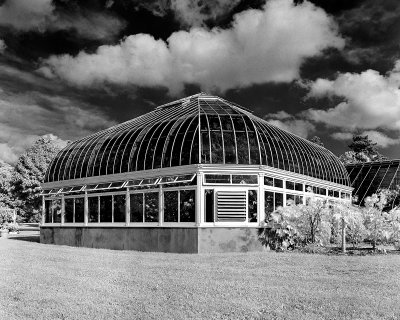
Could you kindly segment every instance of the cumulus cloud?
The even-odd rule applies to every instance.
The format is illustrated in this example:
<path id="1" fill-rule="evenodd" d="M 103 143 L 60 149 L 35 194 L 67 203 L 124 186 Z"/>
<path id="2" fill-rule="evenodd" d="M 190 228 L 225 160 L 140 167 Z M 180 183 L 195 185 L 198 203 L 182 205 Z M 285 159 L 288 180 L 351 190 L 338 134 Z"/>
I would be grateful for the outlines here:
<path id="1" fill-rule="evenodd" d="M 92 106 L 74 100 L 59 96 L 51 96 L 37 92 L 29 92 L 21 94 L 12 94 L 0 90 L 0 159 L 10 163 L 15 162 L 18 156 L 40 136 L 48 134 L 55 138 L 54 132 L 59 138 L 61 144 L 64 139 L 72 140 L 87 135 L 116 123 L 102 113 L 98 111 Z"/>
<path id="2" fill-rule="evenodd" d="M 0 39 L 0 53 L 3 53 L 6 48 L 6 44 L 5 44 L 4 40 Z"/>
<path id="3" fill-rule="evenodd" d="M 293 115 L 291 115 L 285 111 L 281 110 L 276 113 L 271 113 L 264 116 L 267 121 L 273 125 L 282 129 L 290 132 L 302 137 L 307 138 L 316 131 L 315 125 L 308 120 L 300 119 Z"/>
<path id="4" fill-rule="evenodd" d="M 374 142 L 376 142 L 378 147 L 386 148 L 390 146 L 400 144 L 400 138 L 392 138 L 382 132 L 374 130 L 367 130 L 360 133 L 359 134 L 368 136 L 368 138 Z M 354 134 L 355 133 L 347 132 L 336 132 L 332 134 L 331 133 L 332 138 L 337 139 L 335 140 L 350 141 L 351 140 Z"/>
<path id="5" fill-rule="evenodd" d="M 306 85 L 309 89 L 308 98 L 334 97 L 338 97 L 343 100 L 332 108 L 325 110 L 315 109 L 311 109 L 305 112 L 307 118 L 314 121 L 323 123 L 330 127 L 338 127 L 347 129 L 347 131 L 358 129 L 383 129 L 400 131 L 400 61 L 397 61 L 394 68 L 387 74 L 383 75 L 374 70 L 367 70 L 358 74 L 354 73 L 348 73 L 340 74 L 333 80 L 319 79 Z"/>
<path id="6" fill-rule="evenodd" d="M 105 39 L 116 36 L 125 25 L 122 21 L 108 14 L 88 12 L 80 13 L 76 12 L 69 13 L 57 11 L 55 6 L 51 0 L 5 0 L 0 7 L 0 25 L 13 28 L 19 31 L 35 31 L 39 32 L 65 30 L 75 30 L 81 36 L 85 38 L 96 39 Z"/>
<path id="7" fill-rule="evenodd" d="M 68 55 L 52 56 L 43 61 L 40 72 L 49 77 L 59 77 L 77 86 L 97 86 L 106 83 L 152 87 L 167 87 L 172 94 L 176 94 L 182 90 L 185 84 L 197 84 L 203 89 L 209 91 L 217 90 L 224 91 L 228 89 L 242 87 L 269 82 L 289 82 L 299 77 L 299 70 L 302 63 L 306 58 L 321 54 L 323 50 L 329 47 L 342 48 L 345 41 L 338 35 L 335 21 L 321 9 L 306 1 L 295 6 L 290 0 L 270 0 L 262 10 L 251 9 L 235 15 L 230 29 L 214 28 L 210 30 L 203 28 L 193 28 L 188 31 L 175 32 L 166 41 L 154 39 L 151 35 L 141 34 L 131 35 L 116 45 L 108 45 L 100 46 L 95 53 L 80 52 L 77 56 Z"/>

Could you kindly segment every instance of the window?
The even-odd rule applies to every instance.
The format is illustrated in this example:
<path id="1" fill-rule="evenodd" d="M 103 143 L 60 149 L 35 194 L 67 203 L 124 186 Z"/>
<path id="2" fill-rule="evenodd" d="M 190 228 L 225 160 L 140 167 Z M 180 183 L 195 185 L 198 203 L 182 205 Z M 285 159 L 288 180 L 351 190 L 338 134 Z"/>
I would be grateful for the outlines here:
<path id="1" fill-rule="evenodd" d="M 258 203 L 257 198 L 257 191 L 255 190 L 249 190 L 248 193 L 248 222 L 257 222 L 258 219 L 257 218 L 258 213 L 257 206 Z"/>
<path id="2" fill-rule="evenodd" d="M 295 190 L 298 191 L 303 191 L 303 184 L 301 183 L 295 183 Z"/>
<path id="3" fill-rule="evenodd" d="M 281 193 L 275 193 L 275 201 L 274 206 L 275 204 L 275 211 L 279 206 L 283 206 L 283 194 Z"/>
<path id="4" fill-rule="evenodd" d="M 214 190 L 212 189 L 206 189 L 205 192 L 205 222 L 214 222 Z"/>
<path id="5" fill-rule="evenodd" d="M 113 204 L 114 208 L 113 210 L 114 218 L 114 222 L 125 222 L 125 195 L 114 195 L 113 198 Z"/>
<path id="6" fill-rule="evenodd" d="M 215 183 L 230 184 L 231 182 L 231 176 L 229 175 L 206 174 L 205 177 L 205 182 L 208 183 Z"/>
<path id="7" fill-rule="evenodd" d="M 264 194 L 265 199 L 264 206 L 265 213 L 266 219 L 268 219 L 270 215 L 274 210 L 274 193 L 269 191 L 265 191 Z"/>
<path id="8" fill-rule="evenodd" d="M 110 195 L 106 196 L 100 196 L 100 222 L 112 222 L 112 196 Z"/>
<path id="9" fill-rule="evenodd" d="M 76 198 L 74 199 L 75 205 L 75 209 L 74 213 L 75 219 L 74 223 L 83 223 L 84 221 L 84 198 L 82 197 L 80 198 Z"/>
<path id="10" fill-rule="evenodd" d="M 60 198 L 58 199 L 53 200 L 53 222 L 56 223 L 60 223 L 61 221 L 61 200 Z"/>
<path id="11" fill-rule="evenodd" d="M 286 205 L 289 206 L 293 204 L 295 204 L 295 196 L 290 194 L 287 194 L 286 197 Z"/>
<path id="12" fill-rule="evenodd" d="M 256 184 L 258 183 L 258 179 L 257 175 L 232 175 L 232 184 Z"/>
<path id="13" fill-rule="evenodd" d="M 136 193 L 130 195 L 130 212 L 131 216 L 130 218 L 130 222 L 143 222 L 143 193 Z"/>
<path id="14" fill-rule="evenodd" d="M 51 223 L 53 222 L 52 207 L 52 200 L 45 200 L 45 223 Z"/>
<path id="15" fill-rule="evenodd" d="M 88 205 L 89 213 L 88 211 L 89 217 L 89 222 L 99 222 L 98 211 L 98 197 L 88 197 Z"/>
<path id="16" fill-rule="evenodd" d="M 286 181 L 286 189 L 294 190 L 295 186 L 295 183 L 290 181 Z"/>
<path id="17" fill-rule="evenodd" d="M 145 222 L 158 222 L 159 207 L 158 209 L 159 203 L 158 192 L 148 192 L 150 193 L 145 193 L 145 207 L 144 205 L 145 210 L 144 214 Z"/>
<path id="18" fill-rule="evenodd" d="M 274 184 L 274 178 L 268 177 L 264 177 L 264 185 L 267 186 L 271 186 L 271 188 Z"/>
<path id="19" fill-rule="evenodd" d="M 195 190 L 180 190 L 180 222 L 195 222 Z"/>
<path id="20" fill-rule="evenodd" d="M 334 191 L 334 197 L 339 198 L 339 191 Z"/>
<path id="21" fill-rule="evenodd" d="M 164 194 L 164 221 L 167 222 L 178 222 L 178 191 L 165 191 Z"/>
<path id="22" fill-rule="evenodd" d="M 64 200 L 64 222 L 69 223 L 75 222 L 74 221 L 74 200 L 73 198 L 69 198 Z"/>
<path id="23" fill-rule="evenodd" d="M 274 187 L 281 188 L 283 188 L 283 180 L 275 178 L 274 181 Z"/>

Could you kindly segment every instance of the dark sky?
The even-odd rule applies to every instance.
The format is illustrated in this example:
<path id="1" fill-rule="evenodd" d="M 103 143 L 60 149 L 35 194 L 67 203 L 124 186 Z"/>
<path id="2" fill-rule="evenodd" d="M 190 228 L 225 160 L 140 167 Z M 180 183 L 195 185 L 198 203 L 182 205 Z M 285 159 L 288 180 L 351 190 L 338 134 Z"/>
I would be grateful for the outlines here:
<path id="1" fill-rule="evenodd" d="M 400 2 L 395 0 L 375 1 L 326 0 L 312 1 L 273 0 L 264 1 L 216 0 L 161 0 L 157 1 L 115 0 L 34 0 L 0 0 L 0 158 L 13 164 L 21 152 L 41 135 L 52 135 L 62 140 L 73 140 L 150 111 L 158 105 L 202 91 L 215 94 L 249 108 L 275 125 L 307 138 L 318 135 L 328 148 L 338 155 L 345 151 L 354 133 L 366 134 L 380 145 L 380 152 L 391 158 L 399 158 L 400 130 Z"/>

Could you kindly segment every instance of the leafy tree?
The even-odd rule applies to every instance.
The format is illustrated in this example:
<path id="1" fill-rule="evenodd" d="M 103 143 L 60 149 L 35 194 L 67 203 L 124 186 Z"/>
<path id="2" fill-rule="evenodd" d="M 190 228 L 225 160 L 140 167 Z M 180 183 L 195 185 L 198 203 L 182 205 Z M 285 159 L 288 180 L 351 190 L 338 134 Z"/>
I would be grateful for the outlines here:
<path id="1" fill-rule="evenodd" d="M 368 139 L 368 135 L 362 136 L 364 135 L 354 135 L 351 143 L 347 146 L 352 150 L 346 152 L 338 158 L 345 164 L 349 164 L 365 162 L 386 160 L 387 158 L 381 154 L 377 150 L 377 143 L 373 142 L 372 140 Z"/>
<path id="2" fill-rule="evenodd" d="M 41 190 L 40 185 L 44 180 L 44 176 L 51 161 L 62 148 L 65 144 L 63 146 L 63 141 L 51 135 L 46 135 L 41 137 L 24 153 L 20 156 L 15 167 L 15 172 L 14 195 L 20 200 L 19 207 L 20 214 L 25 221 L 39 221 L 40 215 L 41 198 L 39 195 Z"/>
<path id="3" fill-rule="evenodd" d="M 0 207 L 14 208 L 16 204 L 16 201 L 12 194 L 14 178 L 15 173 L 14 168 L 10 165 L 1 160 L 0 161 Z"/>
<path id="4" fill-rule="evenodd" d="M 320 138 L 321 137 L 315 136 L 310 139 L 308 140 L 314 143 L 323 147 L 324 147 L 324 145 Z"/>

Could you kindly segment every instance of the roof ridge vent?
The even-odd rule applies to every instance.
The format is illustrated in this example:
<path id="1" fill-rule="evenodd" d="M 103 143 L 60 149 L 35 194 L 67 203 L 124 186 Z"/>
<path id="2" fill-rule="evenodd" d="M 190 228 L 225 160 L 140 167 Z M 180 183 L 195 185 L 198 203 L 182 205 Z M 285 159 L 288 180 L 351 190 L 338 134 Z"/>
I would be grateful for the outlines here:
<path id="1" fill-rule="evenodd" d="M 193 99 L 198 97 L 202 95 L 206 95 L 206 93 L 202 92 L 200 92 L 200 93 L 186 97 L 185 97 L 181 99 L 170 102 L 156 107 L 155 110 L 156 111 L 157 111 L 172 107 L 180 104 L 181 105 L 184 107 L 185 106 Z"/>

